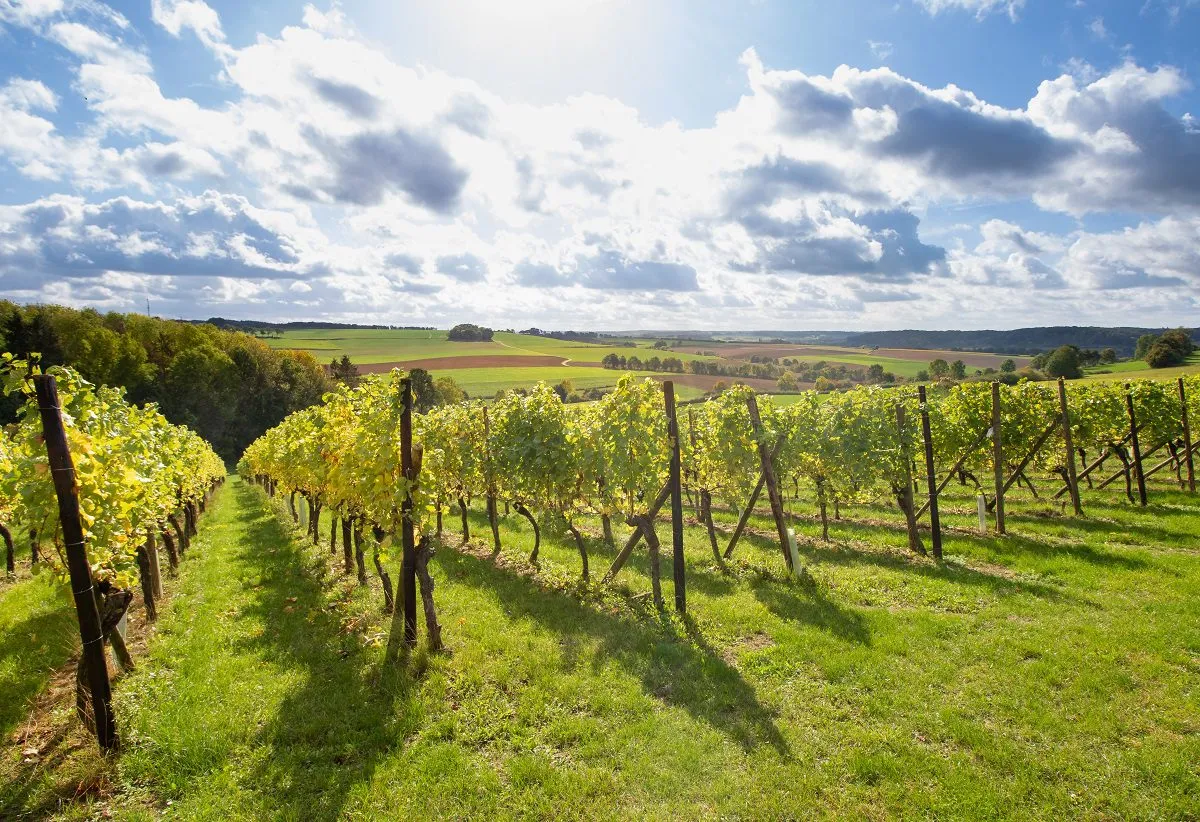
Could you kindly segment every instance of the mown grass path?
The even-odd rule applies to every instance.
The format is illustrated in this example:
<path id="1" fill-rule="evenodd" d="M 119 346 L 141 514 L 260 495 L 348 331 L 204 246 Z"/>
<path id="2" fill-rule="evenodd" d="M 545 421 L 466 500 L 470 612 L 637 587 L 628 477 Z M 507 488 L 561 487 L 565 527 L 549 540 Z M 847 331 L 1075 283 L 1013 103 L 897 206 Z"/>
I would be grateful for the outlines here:
<path id="1" fill-rule="evenodd" d="M 767 520 L 756 518 L 728 576 L 712 565 L 702 530 L 687 530 L 690 617 L 659 616 L 638 595 L 648 590 L 645 556 L 637 553 L 616 586 L 579 586 L 577 557 L 568 536 L 546 533 L 537 575 L 519 558 L 530 549 L 527 527 L 515 516 L 503 520 L 504 555 L 494 564 L 484 548 L 460 549 L 450 535 L 431 565 L 450 653 L 427 657 L 421 651 L 401 670 L 381 670 L 385 626 L 377 580 L 364 588 L 339 573 L 339 558 L 298 538 L 281 505 L 233 478 L 215 497 L 142 664 L 116 690 L 125 747 L 102 805 L 119 818 L 223 819 L 554 818 L 750 818 L 934 816 L 939 818 L 1194 817 L 1200 810 L 1200 501 L 1162 486 L 1145 512 L 1114 496 L 1087 498 L 1087 520 L 1064 519 L 1041 503 L 1013 500 L 1009 538 L 972 535 L 970 499 L 946 504 L 948 562 L 943 565 L 908 556 L 895 510 L 854 508 L 832 526 L 832 542 L 813 541 L 811 521 L 798 519 L 807 579 L 785 580 Z M 607 563 L 604 547 L 592 540 L 594 574 Z M 471 515 L 475 534 L 487 531 L 480 514 Z"/>

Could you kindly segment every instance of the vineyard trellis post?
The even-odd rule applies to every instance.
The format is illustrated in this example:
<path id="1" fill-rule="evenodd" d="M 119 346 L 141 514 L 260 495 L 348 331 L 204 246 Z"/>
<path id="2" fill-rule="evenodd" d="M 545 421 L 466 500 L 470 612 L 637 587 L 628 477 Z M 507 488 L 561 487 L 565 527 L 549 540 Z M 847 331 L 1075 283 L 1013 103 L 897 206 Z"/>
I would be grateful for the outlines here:
<path id="1" fill-rule="evenodd" d="M 930 516 L 931 540 L 934 557 L 940 561 L 942 557 L 942 538 L 938 505 L 939 488 L 937 484 L 930 421 L 927 403 L 926 387 L 922 384 L 918 389 L 925 460 L 928 497 L 928 508 Z"/>
<path id="2" fill-rule="evenodd" d="M 57 500 L 70 581 L 80 628 L 82 663 L 90 691 L 97 741 L 102 749 L 109 751 L 118 749 L 119 741 L 111 701 L 111 692 L 100 616 L 84 540 L 75 471 L 61 415 L 55 378 L 51 375 L 35 375 L 33 379 L 43 430 L 43 435 Z"/>
<path id="3" fill-rule="evenodd" d="M 686 613 L 686 580 L 685 571 L 680 443 L 673 380 L 663 382 L 664 399 L 670 450 L 669 475 L 672 524 L 673 579 L 676 611 Z"/>
<path id="4" fill-rule="evenodd" d="M 402 503 L 402 566 L 400 587 L 403 599 L 404 625 L 404 641 L 410 647 L 415 646 L 417 639 L 416 592 L 416 554 L 414 534 L 412 488 L 416 478 L 413 468 L 412 437 L 412 413 L 413 401 L 411 381 L 405 377 L 400 384 L 401 396 L 400 437 L 402 474 L 406 482 L 405 493 Z"/>
<path id="5" fill-rule="evenodd" d="M 486 490 L 486 509 L 490 528 L 493 538 L 493 557 L 499 556 L 501 549 L 501 544 L 499 535 L 496 490 L 491 454 L 490 425 L 488 411 L 485 406 L 482 411 L 484 459 L 484 467 Z"/>
<path id="6" fill-rule="evenodd" d="M 1003 448 L 1001 430 L 1001 413 L 1000 384 L 997 380 L 991 383 L 992 395 L 992 436 L 995 492 L 994 507 L 997 533 L 1002 535 L 1006 533 L 1005 524 L 1004 501 L 1004 477 Z"/>
<path id="7" fill-rule="evenodd" d="M 913 465 L 911 455 L 907 446 L 908 440 L 906 436 L 907 422 L 905 409 L 903 403 L 898 403 L 895 407 L 896 422 L 901 461 L 904 467 L 904 484 L 900 500 L 906 520 L 906 527 L 910 550 L 923 555 L 926 553 L 919 539 L 915 509 L 912 470 Z"/>
<path id="8" fill-rule="evenodd" d="M 1061 376 L 1058 380 L 1058 391 L 1062 429 L 1065 446 L 1065 458 L 1068 487 L 1075 515 L 1079 516 L 1083 515 L 1076 471 L 1074 450 L 1065 383 Z"/>
<path id="9" fill-rule="evenodd" d="M 762 479 L 768 494 L 768 498 L 777 529 L 784 560 L 789 572 L 795 573 L 789 549 L 789 541 L 782 503 L 775 478 L 772 453 L 766 442 L 756 397 L 752 392 L 747 395 L 747 404 L 754 436 L 756 441 L 762 469 Z"/>
<path id="10" fill-rule="evenodd" d="M 1138 428 L 1135 414 L 1131 384 L 1125 383 L 1125 397 L 1130 426 L 1130 433 L 1135 476 L 1137 483 L 1140 505 L 1144 508 L 1147 504 L 1147 494 L 1142 464 L 1142 458 L 1138 434 Z"/>
<path id="11" fill-rule="evenodd" d="M 1182 411 L 1182 421 L 1185 461 L 1189 491 L 1194 493 L 1196 489 L 1194 463 L 1192 449 L 1193 451 L 1189 422 L 1186 393 L 1184 379 L 1180 377 L 1177 384 Z"/>

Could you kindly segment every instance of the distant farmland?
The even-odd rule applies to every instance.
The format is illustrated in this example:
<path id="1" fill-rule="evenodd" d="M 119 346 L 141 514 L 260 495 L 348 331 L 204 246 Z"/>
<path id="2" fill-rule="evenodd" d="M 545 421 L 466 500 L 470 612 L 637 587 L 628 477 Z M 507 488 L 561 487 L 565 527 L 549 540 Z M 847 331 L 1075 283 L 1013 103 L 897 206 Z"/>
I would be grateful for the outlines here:
<path id="1" fill-rule="evenodd" d="M 435 374 L 449 374 L 473 397 L 490 397 L 502 388 L 529 387 L 540 381 L 555 383 L 567 379 L 578 389 L 613 386 L 620 372 L 600 367 L 602 359 L 611 354 L 645 360 L 653 356 L 721 363 L 729 367 L 761 357 L 845 365 L 862 371 L 877 363 L 898 376 L 912 379 L 934 359 L 963 360 L 970 370 L 987 367 L 998 368 L 1005 356 L 984 353 L 903 349 L 874 349 L 759 343 L 687 342 L 666 350 L 652 348 L 657 340 L 642 338 L 616 339 L 604 345 L 501 332 L 490 342 L 471 343 L 448 341 L 447 331 L 356 329 L 288 331 L 265 340 L 273 347 L 307 351 L 323 363 L 346 355 L 365 373 L 388 371 L 392 368 L 423 368 Z M 764 392 L 775 389 L 774 380 L 735 378 L 709 375 L 638 372 L 664 379 L 675 379 L 683 397 L 697 396 L 722 380 L 744 382 Z M 1028 363 L 1028 358 L 1017 358 L 1018 368 Z"/>

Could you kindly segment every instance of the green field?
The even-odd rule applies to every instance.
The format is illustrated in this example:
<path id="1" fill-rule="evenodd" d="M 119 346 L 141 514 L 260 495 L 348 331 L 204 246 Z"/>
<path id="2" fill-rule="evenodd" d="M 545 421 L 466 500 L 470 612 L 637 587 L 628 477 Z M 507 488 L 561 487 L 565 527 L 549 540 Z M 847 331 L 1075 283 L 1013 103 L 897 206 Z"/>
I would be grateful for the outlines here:
<path id="1" fill-rule="evenodd" d="M 614 386 L 619 372 L 598 369 L 593 366 L 610 353 L 647 358 L 651 356 L 738 362 L 731 360 L 680 351 L 653 350 L 654 339 L 631 339 L 638 347 L 569 342 L 545 337 L 498 332 L 491 343 L 464 343 L 448 341 L 446 331 L 399 331 L 368 329 L 322 331 L 289 331 L 276 338 L 263 338 L 270 346 L 308 351 L 323 362 L 346 355 L 357 364 L 364 366 L 425 360 L 445 360 L 444 364 L 427 363 L 428 369 L 437 376 L 451 376 L 473 397 L 489 398 L 502 388 L 531 387 L 540 381 L 556 383 L 569 378 L 577 389 Z M 821 353 L 806 354 L 804 346 L 786 357 L 811 363 L 822 361 L 864 369 L 876 364 L 904 379 L 914 379 L 933 359 L 940 358 L 953 362 L 962 352 L 928 350 L 928 361 L 878 355 L 861 349 L 810 346 Z M 1172 379 L 1183 374 L 1200 371 L 1200 354 L 1196 354 L 1185 367 L 1149 370 L 1140 360 L 1087 369 L 1086 379 L 1110 380 L 1131 379 Z M 521 358 L 535 356 L 559 357 L 567 364 L 530 366 Z M 512 361 L 474 367 L 466 358 L 483 356 L 507 358 Z M 687 385 L 678 387 L 682 400 L 702 395 L 703 390 Z M 688 343 L 687 347 L 704 349 L 703 343 Z M 721 345 L 714 343 L 711 348 L 719 351 Z M 969 376 L 977 369 L 968 367 Z"/>
<path id="2" fill-rule="evenodd" d="M 1154 369 L 1148 367 L 1144 361 L 1133 360 L 1085 369 L 1085 380 L 1109 380 L 1152 379 L 1165 380 L 1200 372 L 1200 351 L 1190 357 L 1186 364 L 1180 366 Z"/>
<path id="3" fill-rule="evenodd" d="M 503 354 L 510 353 L 498 343 L 466 343 L 448 341 L 446 331 L 385 330 L 377 329 L 347 329 L 343 330 L 318 330 L 288 331 L 279 337 L 263 337 L 264 342 L 273 347 L 307 351 L 323 362 L 346 355 L 357 364 L 365 365 L 397 361 L 470 355 Z"/>
<path id="4" fill-rule="evenodd" d="M 787 579 L 767 517 L 757 516 L 727 575 L 714 566 L 702 529 L 687 529 L 689 616 L 658 615 L 642 596 L 650 589 L 644 550 L 612 586 L 578 584 L 579 557 L 569 539 L 547 528 L 538 574 L 524 563 L 530 531 L 516 515 L 503 519 L 504 560 L 493 564 L 482 544 L 464 551 L 452 535 L 431 563 L 448 653 L 417 656 L 400 672 L 380 668 L 386 625 L 375 575 L 364 589 L 341 575 L 337 559 L 292 534 L 284 507 L 235 479 L 217 493 L 138 670 L 115 685 L 125 753 L 105 762 L 81 735 L 68 704 L 47 721 L 42 765 L 23 764 L 11 737 L 0 765 L 0 817 L 194 819 L 479 818 L 1029 818 L 1193 818 L 1200 809 L 1200 710 L 1194 685 L 1200 672 L 1200 500 L 1154 478 L 1149 509 L 1139 509 L 1113 491 L 1084 491 L 1085 519 L 1065 518 L 1059 505 L 1012 495 L 1007 538 L 974 534 L 974 498 L 962 495 L 945 501 L 946 560 L 942 565 L 907 553 L 900 515 L 890 506 L 846 507 L 822 544 L 809 497 L 787 502 L 800 536 L 804 578 Z M 35 661 L 42 633 L 23 630 L 31 600 L 43 619 L 65 620 L 66 598 L 45 600 L 41 580 L 23 580 L 3 590 L 0 606 L 11 656 Z M 29 700 L 58 656 L 6 673 L 6 705 Z M 591 536 L 592 570 L 598 578 L 612 555 Z M 670 549 L 662 569 L 670 601 Z M 472 529 L 484 535 L 485 519 L 475 510 Z M 727 535 L 732 514 L 720 513 L 720 527 Z"/>

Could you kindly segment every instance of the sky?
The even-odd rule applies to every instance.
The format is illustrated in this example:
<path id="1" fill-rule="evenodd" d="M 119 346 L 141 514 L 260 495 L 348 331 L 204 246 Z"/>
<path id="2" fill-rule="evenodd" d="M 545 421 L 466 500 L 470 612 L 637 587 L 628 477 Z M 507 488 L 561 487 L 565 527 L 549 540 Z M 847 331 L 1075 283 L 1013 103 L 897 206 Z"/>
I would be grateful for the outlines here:
<path id="1" fill-rule="evenodd" d="M 1200 0 L 489 0 L 294 2 L 0 0 L 0 297 L 171 317 L 333 321 L 440 326 L 472 321 L 497 328 L 786 330 L 1200 325 Z"/>

